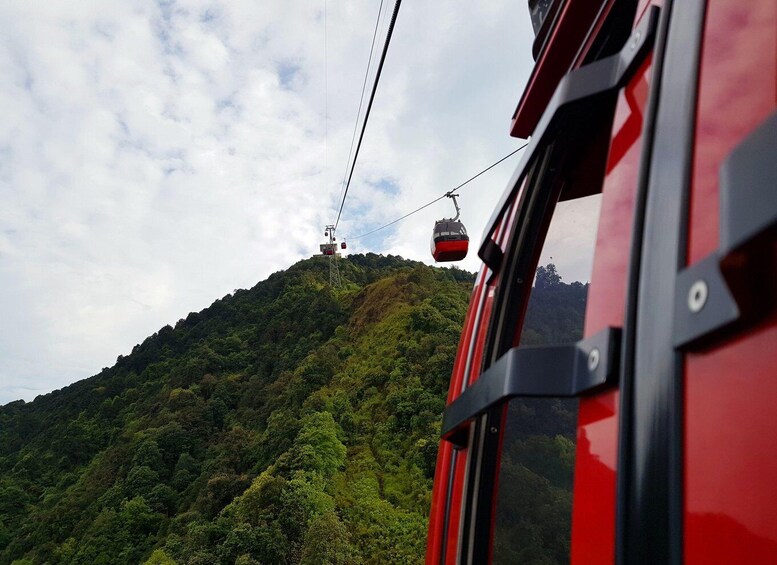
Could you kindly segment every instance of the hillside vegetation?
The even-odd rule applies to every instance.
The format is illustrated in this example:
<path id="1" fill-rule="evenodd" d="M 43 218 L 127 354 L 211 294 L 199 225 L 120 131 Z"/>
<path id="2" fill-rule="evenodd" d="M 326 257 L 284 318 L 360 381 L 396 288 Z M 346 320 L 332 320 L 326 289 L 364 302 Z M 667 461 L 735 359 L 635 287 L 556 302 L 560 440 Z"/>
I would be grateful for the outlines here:
<path id="1" fill-rule="evenodd" d="M 163 328 L 95 376 L 26 403 L 19 401 L 0 407 L 0 565 L 57 564 L 301 565 L 411 564 L 423 561 L 431 489 L 445 395 L 473 279 L 462 270 L 433 268 L 393 256 L 352 255 L 340 262 L 343 289 L 330 289 L 327 260 L 307 259 L 247 290 L 235 291 L 204 310 Z M 505 472 L 531 484 L 518 507 L 499 507 L 510 515 L 496 541 L 506 554 L 535 564 L 564 561 L 574 444 L 574 411 L 527 406 Z M 581 327 L 587 285 L 562 283 L 541 269 L 534 303 L 527 312 L 527 344 L 580 337 L 569 328 Z M 562 413 L 561 427 L 542 422 Z"/>
<path id="2" fill-rule="evenodd" d="M 342 260 L 343 290 L 328 287 L 328 263 L 320 258 L 303 261 L 248 290 L 240 290 L 158 332 L 99 374 L 28 403 L 16 402 L 0 408 L 0 563 L 174 563 L 188 564 L 243 563 L 414 563 L 423 556 L 431 483 L 446 389 L 473 276 L 457 269 L 436 269 L 397 258 L 370 254 Z"/>

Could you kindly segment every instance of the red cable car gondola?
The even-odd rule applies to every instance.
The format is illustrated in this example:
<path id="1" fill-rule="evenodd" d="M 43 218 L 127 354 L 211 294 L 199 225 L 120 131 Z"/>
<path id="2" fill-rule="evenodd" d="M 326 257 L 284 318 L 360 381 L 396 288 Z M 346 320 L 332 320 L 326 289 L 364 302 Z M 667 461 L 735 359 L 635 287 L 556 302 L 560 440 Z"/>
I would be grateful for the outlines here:
<path id="1" fill-rule="evenodd" d="M 431 252 L 436 262 L 442 262 L 459 261 L 466 257 L 468 250 L 469 238 L 467 234 L 465 226 L 459 220 L 460 210 L 456 200 L 456 195 L 449 193 L 445 195 L 452 199 L 456 210 L 456 214 L 455 218 L 438 220 L 435 224 L 431 240 Z"/>

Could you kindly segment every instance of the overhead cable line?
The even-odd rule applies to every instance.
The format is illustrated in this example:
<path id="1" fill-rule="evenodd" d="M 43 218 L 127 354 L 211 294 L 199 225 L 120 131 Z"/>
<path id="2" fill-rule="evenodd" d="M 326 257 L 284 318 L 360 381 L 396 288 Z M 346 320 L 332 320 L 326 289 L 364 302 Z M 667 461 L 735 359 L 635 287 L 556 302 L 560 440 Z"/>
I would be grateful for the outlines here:
<path id="1" fill-rule="evenodd" d="M 340 195 L 338 197 L 338 202 L 342 199 L 348 172 L 348 166 L 350 163 L 359 122 L 365 91 L 375 45 L 375 42 L 380 22 L 383 5 L 383 0 L 381 0 L 378 13 L 375 24 L 371 46 L 366 69 L 356 118 L 353 131 L 352 138 L 341 187 Z"/>
<path id="2" fill-rule="evenodd" d="M 335 224 L 335 229 L 337 228 L 347 196 L 350 185 L 369 117 L 376 92 L 395 24 L 400 6 L 402 0 L 396 0 L 393 13 L 389 25 L 386 38 L 378 67 L 376 73 L 375 79 L 363 122 L 361 131 L 354 155 L 347 181 L 343 194 L 342 199 Z"/>
<path id="3" fill-rule="evenodd" d="M 386 224 L 358 236 L 349 237 L 350 240 L 356 240 L 370 235 L 397 223 L 443 199 L 452 195 L 457 191 L 469 183 L 504 161 L 526 147 L 528 143 L 526 143 L 479 172 L 454 188 L 444 193 L 440 196 L 412 211 Z"/>
<path id="4" fill-rule="evenodd" d="M 327 17 L 327 0 L 324 0 L 324 85 L 324 104 L 325 108 L 324 117 L 325 140 L 324 150 L 324 170 L 323 179 L 324 189 L 326 189 L 328 168 L 328 48 Z"/>

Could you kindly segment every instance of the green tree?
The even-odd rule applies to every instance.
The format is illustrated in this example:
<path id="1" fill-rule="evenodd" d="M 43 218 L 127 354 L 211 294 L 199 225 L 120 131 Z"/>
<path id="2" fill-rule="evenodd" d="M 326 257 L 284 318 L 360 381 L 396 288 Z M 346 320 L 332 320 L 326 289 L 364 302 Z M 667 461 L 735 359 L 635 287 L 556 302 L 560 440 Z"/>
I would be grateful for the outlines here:
<path id="1" fill-rule="evenodd" d="M 156 549 L 146 561 L 143 565 L 177 565 L 177 562 L 167 554 L 164 550 L 160 549 Z"/>
<path id="2" fill-rule="evenodd" d="M 300 565 L 356 565 L 361 562 L 357 552 L 351 543 L 349 533 L 345 525 L 340 521 L 335 512 L 330 510 L 320 515 L 314 519 L 306 535 Z"/>
<path id="3" fill-rule="evenodd" d="M 318 412 L 308 416 L 303 420 L 303 424 L 291 450 L 291 468 L 315 473 L 319 473 L 326 477 L 332 476 L 345 462 L 346 448 L 338 437 L 340 429 L 329 412 Z"/>
<path id="4" fill-rule="evenodd" d="M 231 563 L 297 563 L 324 555 L 314 547 L 318 535 L 332 536 L 331 562 L 414 563 L 421 560 L 442 407 L 473 277 L 463 271 L 432 268 L 397 256 L 351 255 L 340 264 L 344 287 L 336 292 L 328 286 L 328 263 L 315 259 L 303 261 L 247 290 L 239 290 L 153 334 L 100 374 L 30 402 L 0 406 L 0 564 L 24 558 L 36 563 L 105 564 L 173 560 L 184 565 Z M 567 318 L 580 294 L 562 285 L 570 306 L 558 316 Z M 560 442 L 555 452 L 568 455 L 569 446 Z"/>
<path id="5" fill-rule="evenodd" d="M 159 473 L 146 466 L 133 467 L 128 474 L 125 483 L 125 490 L 128 496 L 147 496 L 151 491 L 159 482 Z"/>
<path id="6" fill-rule="evenodd" d="M 165 466 L 163 460 L 161 451 L 156 441 L 152 439 L 145 439 L 138 447 L 133 458 L 132 463 L 134 467 L 139 467 L 144 466 L 149 468 L 157 473 L 163 473 Z"/>
<path id="7" fill-rule="evenodd" d="M 541 266 L 537 269 L 535 283 L 535 288 L 546 289 L 558 286 L 561 281 L 561 277 L 557 272 L 555 265 L 550 263 L 544 267 Z"/>

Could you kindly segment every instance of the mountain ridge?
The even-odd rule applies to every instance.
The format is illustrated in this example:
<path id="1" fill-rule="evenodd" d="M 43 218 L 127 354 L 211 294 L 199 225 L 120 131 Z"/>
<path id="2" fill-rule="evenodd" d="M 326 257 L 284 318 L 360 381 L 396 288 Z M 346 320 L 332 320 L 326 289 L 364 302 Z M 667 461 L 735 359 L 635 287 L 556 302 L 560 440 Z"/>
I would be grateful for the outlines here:
<path id="1" fill-rule="evenodd" d="M 395 256 L 352 255 L 340 262 L 343 288 L 330 288 L 328 260 L 317 258 L 302 261 L 247 290 L 239 290 L 153 334 L 99 374 L 29 402 L 0 406 L 0 565 L 74 564 L 217 565 L 409 564 L 423 562 L 433 474 L 448 384 L 474 277 L 458 269 L 439 269 Z M 515 398 L 509 402 L 499 482 L 498 527 L 493 541 L 506 562 L 563 563 L 568 555 L 577 410 L 575 400 Z M 525 317 L 521 345 L 571 343 L 581 339 L 588 283 L 563 283 L 553 264 L 538 269 Z"/>
<path id="2" fill-rule="evenodd" d="M 413 563 L 421 558 L 430 483 L 444 394 L 473 275 L 457 269 L 438 269 L 396 257 L 353 254 L 339 263 L 345 284 L 339 291 L 328 286 L 328 262 L 316 258 L 302 261 L 247 290 L 239 290 L 153 334 L 100 373 L 26 403 L 12 402 L 0 409 L 0 563 L 138 563 L 142 562 L 219 563 L 311 563 L 327 555 L 331 562 Z M 327 532 L 343 543 L 321 546 L 312 532 Z"/>

